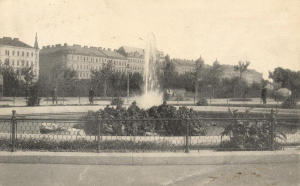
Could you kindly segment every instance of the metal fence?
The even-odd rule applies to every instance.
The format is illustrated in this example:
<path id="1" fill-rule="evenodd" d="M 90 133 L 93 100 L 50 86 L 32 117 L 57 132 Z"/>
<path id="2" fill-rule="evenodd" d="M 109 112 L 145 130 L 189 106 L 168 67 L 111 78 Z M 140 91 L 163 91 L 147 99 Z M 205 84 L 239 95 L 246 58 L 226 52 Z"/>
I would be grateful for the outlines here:
<path id="1" fill-rule="evenodd" d="M 167 118 L 135 119 L 103 119 L 96 115 L 90 115 L 80 118 L 61 118 L 57 119 L 41 118 L 18 118 L 14 110 L 10 118 L 0 118 L 0 149 L 12 151 L 20 150 L 75 151 L 119 152 L 138 151 L 181 151 L 188 152 L 191 150 L 212 149 L 219 150 L 274 150 L 293 145 L 300 145 L 300 129 L 299 118 L 274 118 L 273 116 L 266 118 L 195 118 L 177 119 Z"/>

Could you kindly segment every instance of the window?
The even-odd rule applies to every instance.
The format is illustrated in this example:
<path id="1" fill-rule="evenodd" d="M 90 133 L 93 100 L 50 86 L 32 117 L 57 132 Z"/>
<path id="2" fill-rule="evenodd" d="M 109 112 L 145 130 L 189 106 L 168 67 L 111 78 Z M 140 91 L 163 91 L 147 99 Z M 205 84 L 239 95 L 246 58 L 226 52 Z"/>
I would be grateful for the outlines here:
<path id="1" fill-rule="evenodd" d="M 12 60 L 12 66 L 14 66 L 14 60 Z"/>
<path id="2" fill-rule="evenodd" d="M 17 51 L 17 56 L 19 56 L 19 51 Z"/>
<path id="3" fill-rule="evenodd" d="M 33 57 L 33 52 L 31 52 L 31 57 Z"/>
<path id="4" fill-rule="evenodd" d="M 27 57 L 29 57 L 29 52 L 27 52 Z"/>
<path id="5" fill-rule="evenodd" d="M 22 56 L 24 56 L 24 51 L 22 51 Z"/>
<path id="6" fill-rule="evenodd" d="M 14 56 L 15 55 L 15 51 L 12 51 L 12 55 Z"/>
<path id="7" fill-rule="evenodd" d="M 17 66 L 19 66 L 19 60 L 17 60 Z"/>
<path id="8" fill-rule="evenodd" d="M 26 66 L 28 67 L 29 66 L 29 62 L 27 60 L 26 62 Z"/>
<path id="9" fill-rule="evenodd" d="M 23 59 L 22 62 L 22 66 L 24 66 L 25 61 Z"/>

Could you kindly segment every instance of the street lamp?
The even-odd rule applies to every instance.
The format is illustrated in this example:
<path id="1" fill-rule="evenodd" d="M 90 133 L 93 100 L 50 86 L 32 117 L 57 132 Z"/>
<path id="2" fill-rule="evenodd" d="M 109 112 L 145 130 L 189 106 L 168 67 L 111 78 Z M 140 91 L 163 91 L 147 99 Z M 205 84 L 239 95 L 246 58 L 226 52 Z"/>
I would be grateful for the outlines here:
<path id="1" fill-rule="evenodd" d="M 211 105 L 212 93 L 212 85 L 209 84 L 208 86 L 210 91 L 210 103 Z"/>

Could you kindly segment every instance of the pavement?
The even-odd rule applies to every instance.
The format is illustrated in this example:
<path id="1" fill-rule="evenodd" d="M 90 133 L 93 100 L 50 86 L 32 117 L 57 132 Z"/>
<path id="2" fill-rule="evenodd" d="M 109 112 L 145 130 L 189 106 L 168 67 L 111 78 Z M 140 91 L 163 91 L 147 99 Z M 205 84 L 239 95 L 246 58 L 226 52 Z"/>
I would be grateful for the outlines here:
<path id="1" fill-rule="evenodd" d="M 287 185 L 292 186 L 300 186 L 300 147 L 297 148 L 288 148 L 283 151 L 253 151 L 219 152 L 208 150 L 203 150 L 198 152 L 182 153 L 167 152 L 153 153 L 99 153 L 65 152 L 42 152 L 24 151 L 10 152 L 0 151 L 0 186 L 21 186 L 25 185 L 36 186 L 74 186 L 78 185 L 83 186 L 108 185 L 117 186 L 121 185 L 138 186 L 142 185 L 145 186 L 210 186 L 216 185 L 229 186 L 283 186 Z"/>
<path id="2" fill-rule="evenodd" d="M 246 164 L 224 165 L 173 165 L 167 166 L 163 165 L 151 166 L 131 166 L 123 165 L 119 166 L 111 165 L 73 165 L 51 164 L 0 164 L 0 186 L 24 186 L 28 185 L 33 186 L 94 186 L 167 186 L 240 186 L 299 186 L 300 182 L 300 164 L 295 163 L 273 164 L 265 164 Z"/>
<path id="3" fill-rule="evenodd" d="M 0 151 L 0 163 L 12 163 L 47 164 L 65 164 L 88 165 L 213 165 L 236 164 L 248 164 L 271 163 L 299 163 L 300 157 L 300 148 L 292 148 L 281 151 L 242 151 L 224 152 L 209 150 L 193 151 L 189 153 L 178 152 L 176 153 L 172 152 L 146 153 L 95 153 L 73 152 L 44 152 L 22 151 L 12 152 Z"/>
<path id="4" fill-rule="evenodd" d="M 153 186 L 157 185 L 162 186 L 182 186 L 186 185 L 191 186 L 201 185 L 210 186 L 214 185 L 231 186 L 249 186 L 253 185 L 258 186 L 300 186 L 300 174 L 299 149 L 287 149 L 289 150 L 271 152 L 266 151 L 262 152 L 223 152 L 205 151 L 186 153 L 103 153 L 49 152 L 0 152 L 0 186 L 22 186 L 24 185 L 37 186 L 43 185 L 48 186 L 100 185 L 101 186 L 111 185 L 116 186 L 122 185 L 137 186 Z"/>

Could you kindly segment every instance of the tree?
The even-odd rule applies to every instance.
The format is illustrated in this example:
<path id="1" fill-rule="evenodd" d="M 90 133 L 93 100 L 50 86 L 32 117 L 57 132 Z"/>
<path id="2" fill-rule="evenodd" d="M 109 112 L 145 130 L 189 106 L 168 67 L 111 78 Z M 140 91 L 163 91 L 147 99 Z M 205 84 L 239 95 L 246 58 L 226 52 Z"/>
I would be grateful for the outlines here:
<path id="1" fill-rule="evenodd" d="M 105 64 L 104 64 L 102 68 L 99 70 L 92 70 L 91 72 L 91 76 L 92 84 L 96 86 L 98 89 L 103 83 L 103 95 L 106 96 L 107 96 L 107 87 L 109 78 L 112 76 L 113 72 L 112 68 L 112 64 L 109 62 Z"/>
<path id="2" fill-rule="evenodd" d="M 242 93 L 245 91 L 242 89 L 242 77 L 243 73 L 245 73 L 248 69 L 249 64 L 250 66 L 250 62 L 248 61 L 240 61 L 239 60 L 238 65 L 234 65 L 234 71 L 240 72 L 239 73 L 239 84 L 238 82 L 240 89 L 240 96 L 243 97 L 241 96 L 246 95 Z"/>
<path id="3" fill-rule="evenodd" d="M 141 94 L 142 92 L 142 88 L 144 81 L 143 83 L 143 78 L 141 74 L 137 72 L 136 72 L 134 73 L 133 73 L 129 75 L 130 83 L 130 91 L 134 92 L 138 94 Z"/>
<path id="4" fill-rule="evenodd" d="M 195 70 L 195 100 L 197 103 L 197 100 L 199 96 L 198 97 L 198 92 L 199 82 L 203 80 L 204 73 L 203 69 L 204 71 L 204 61 L 201 57 L 200 55 L 200 59 L 199 57 L 195 62 L 196 67 Z"/>
<path id="5" fill-rule="evenodd" d="M 214 90 L 218 87 L 220 86 L 221 81 L 221 77 L 223 73 L 222 68 L 222 67 L 218 61 L 216 60 L 213 64 L 208 70 L 207 77 L 204 79 L 207 79 L 207 85 L 210 85 L 212 89 L 212 91 L 211 93 L 214 98 Z"/>
<path id="6" fill-rule="evenodd" d="M 1 66 L 0 71 L 0 72 L 3 76 L 4 95 L 9 96 L 13 95 L 16 96 L 17 94 L 17 90 L 20 88 L 21 82 L 19 79 L 19 73 L 15 71 L 14 70 L 11 66 L 5 65 L 6 66 Z"/>
<path id="7" fill-rule="evenodd" d="M 160 82 L 160 84 L 164 90 L 165 89 L 174 88 L 172 85 L 173 82 L 175 82 L 175 80 L 177 73 L 175 70 L 175 66 L 170 59 L 169 55 L 166 55 L 162 73 L 161 75 L 162 75 Z"/>
<path id="8" fill-rule="evenodd" d="M 238 71 L 239 73 L 239 78 L 241 81 L 243 73 L 247 71 L 248 69 L 249 64 L 250 66 L 250 62 L 248 61 L 242 62 L 244 61 L 240 61 L 239 60 L 238 65 L 234 65 L 234 71 Z"/>
<path id="9" fill-rule="evenodd" d="M 74 91 L 76 88 L 76 81 L 78 77 L 76 71 L 69 69 L 65 69 L 63 72 L 63 76 L 60 77 L 58 81 L 59 83 L 59 90 L 62 90 L 63 96 L 64 97 L 66 95 L 70 95 L 75 96 L 75 91 Z"/>
<path id="10" fill-rule="evenodd" d="M 34 75 L 32 67 L 28 67 L 30 68 L 25 68 L 21 69 L 21 74 L 23 78 L 25 81 L 25 95 L 26 99 L 27 99 L 29 92 L 29 88 L 31 87 L 35 76 Z"/>
<path id="11" fill-rule="evenodd" d="M 269 72 L 269 78 L 273 79 L 274 83 L 279 83 L 281 87 L 282 88 L 286 88 L 290 90 L 291 90 L 291 98 L 292 104 L 294 104 L 296 103 L 296 99 L 300 97 L 300 71 L 293 71 L 289 69 L 284 69 L 280 67 L 277 67 L 273 72 Z"/>

